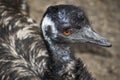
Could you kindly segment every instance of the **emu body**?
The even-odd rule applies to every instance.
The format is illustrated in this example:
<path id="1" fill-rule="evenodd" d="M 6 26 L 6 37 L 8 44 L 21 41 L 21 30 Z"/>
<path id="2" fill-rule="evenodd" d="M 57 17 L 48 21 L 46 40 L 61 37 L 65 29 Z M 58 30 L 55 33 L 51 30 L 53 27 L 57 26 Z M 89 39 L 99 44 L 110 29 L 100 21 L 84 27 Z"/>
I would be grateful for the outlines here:
<path id="1" fill-rule="evenodd" d="M 24 12 L 24 11 L 21 7 L 20 9 L 20 5 L 24 5 L 26 4 L 21 2 L 25 0 L 0 0 L 0 80 L 42 80 L 43 77 L 45 72 L 47 71 L 47 61 L 48 57 L 47 50 L 45 46 L 42 38 L 40 34 L 41 33 L 37 25 L 34 20 L 29 17 L 28 14 L 23 14 L 22 11 Z M 12 2 L 14 6 L 13 7 L 11 6 Z M 10 2 L 8 5 L 7 2 Z M 19 5 L 16 5 L 17 2 Z M 19 9 L 14 9 L 17 8 Z"/>
<path id="2" fill-rule="evenodd" d="M 44 15 L 42 20 L 41 23 L 42 30 L 41 31 L 39 27 L 34 20 L 29 17 L 28 8 L 26 1 L 27 0 L 0 0 L 0 80 L 93 80 L 93 79 L 80 59 L 76 59 L 74 56 L 74 53 L 69 45 L 69 44 L 78 42 L 91 43 L 96 44 L 104 46 L 109 46 L 111 45 L 105 38 L 101 37 L 94 32 L 90 26 L 89 22 L 83 11 L 77 7 L 70 5 L 63 5 L 53 6 L 49 7 Z M 71 33 L 69 35 L 69 30 L 67 29 L 70 29 Z M 64 30 L 65 31 L 68 35 L 64 34 Z"/>

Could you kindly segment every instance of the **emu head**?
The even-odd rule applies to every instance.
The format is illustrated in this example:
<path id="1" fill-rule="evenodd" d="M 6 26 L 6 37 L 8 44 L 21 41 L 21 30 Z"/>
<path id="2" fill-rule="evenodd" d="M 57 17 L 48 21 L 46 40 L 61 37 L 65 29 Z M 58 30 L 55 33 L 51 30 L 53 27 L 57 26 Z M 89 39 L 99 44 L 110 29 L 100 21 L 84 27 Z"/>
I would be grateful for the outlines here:
<path id="1" fill-rule="evenodd" d="M 57 43 L 89 43 L 96 44 L 101 46 L 105 46 L 107 47 L 111 46 L 111 43 L 105 38 L 96 33 L 92 28 L 90 24 L 88 19 L 85 14 L 84 11 L 77 7 L 70 5 L 58 5 L 54 6 L 51 6 L 49 7 L 44 15 L 43 19 L 41 24 L 42 28 L 43 35 L 46 41 L 52 40 L 53 41 Z"/>

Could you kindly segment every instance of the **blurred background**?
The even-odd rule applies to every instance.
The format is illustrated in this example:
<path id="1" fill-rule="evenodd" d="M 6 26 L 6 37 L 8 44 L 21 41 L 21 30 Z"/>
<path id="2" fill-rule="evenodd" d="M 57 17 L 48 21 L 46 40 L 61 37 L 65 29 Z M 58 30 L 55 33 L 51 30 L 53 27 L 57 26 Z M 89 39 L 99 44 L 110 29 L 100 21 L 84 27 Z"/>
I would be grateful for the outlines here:
<path id="1" fill-rule="evenodd" d="M 30 8 L 30 16 L 34 19 L 39 23 L 47 7 L 51 5 L 62 4 L 70 4 L 78 6 L 83 8 L 88 16 L 92 26 L 96 32 L 97 32 L 103 36 L 109 39 L 111 42 L 113 46 L 110 48 L 106 48 L 98 46 L 87 44 L 82 44 L 76 45 L 74 46 L 76 53 L 75 55 L 79 58 L 81 58 L 85 64 L 88 70 L 93 76 L 97 80 L 120 80 L 120 0 L 29 0 Z"/>

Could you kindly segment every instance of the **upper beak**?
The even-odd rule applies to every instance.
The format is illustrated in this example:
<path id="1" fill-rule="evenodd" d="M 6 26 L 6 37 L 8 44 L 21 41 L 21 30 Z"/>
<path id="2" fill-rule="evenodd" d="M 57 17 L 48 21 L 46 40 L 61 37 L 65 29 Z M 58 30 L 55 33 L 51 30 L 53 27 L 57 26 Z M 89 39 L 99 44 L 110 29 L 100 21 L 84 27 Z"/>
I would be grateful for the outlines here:
<path id="1" fill-rule="evenodd" d="M 88 28 L 87 27 L 83 29 L 80 33 L 78 31 L 78 35 L 77 39 L 79 42 L 90 43 L 95 44 L 106 47 L 111 47 L 112 45 L 107 39 L 103 37 L 98 34 L 93 30 L 90 28 L 92 27 Z M 75 39 L 75 38 L 74 37 L 74 39 Z"/>

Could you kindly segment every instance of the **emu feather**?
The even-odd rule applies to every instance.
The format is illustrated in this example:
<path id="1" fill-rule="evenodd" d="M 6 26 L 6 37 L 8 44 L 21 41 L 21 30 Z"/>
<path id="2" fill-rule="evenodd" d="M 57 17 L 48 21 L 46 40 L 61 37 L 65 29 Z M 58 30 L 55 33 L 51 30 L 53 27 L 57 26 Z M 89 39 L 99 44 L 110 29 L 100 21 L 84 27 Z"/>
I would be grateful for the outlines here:
<path id="1" fill-rule="evenodd" d="M 0 80 L 94 80 L 80 59 L 76 59 L 74 55 L 70 45 L 68 44 L 74 43 L 78 43 L 82 42 L 87 43 L 91 43 L 103 46 L 111 46 L 111 44 L 104 38 L 99 35 L 96 35 L 98 39 L 94 38 L 91 34 L 95 33 L 90 26 L 89 22 L 86 16 L 85 15 L 84 11 L 77 7 L 70 5 L 62 5 L 50 6 L 45 13 L 41 22 L 42 31 L 39 27 L 35 21 L 29 17 L 29 8 L 26 0 L 0 0 Z M 66 36 L 62 33 L 67 29 L 70 29 L 74 32 L 70 35 Z M 85 31 L 83 30 L 88 30 L 86 29 L 90 29 L 90 31 Z M 88 32 L 90 33 L 85 33 Z"/>

